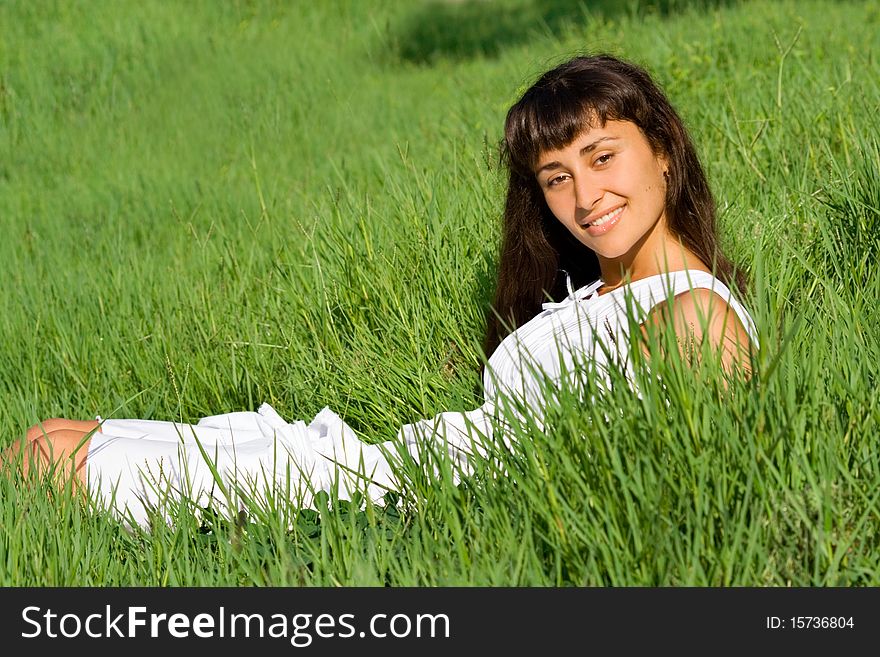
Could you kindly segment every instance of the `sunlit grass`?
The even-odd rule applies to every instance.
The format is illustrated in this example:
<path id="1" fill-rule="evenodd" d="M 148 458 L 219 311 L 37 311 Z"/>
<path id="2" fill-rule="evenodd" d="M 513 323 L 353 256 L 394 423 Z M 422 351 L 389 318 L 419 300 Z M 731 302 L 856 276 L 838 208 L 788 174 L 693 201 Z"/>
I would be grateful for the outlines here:
<path id="1" fill-rule="evenodd" d="M 351 2 L 320 3 L 194 3 L 184 13 L 167 3 L 3 3 L 0 14 L 0 216 L 5 234 L 0 242 L 1 440 L 6 445 L 41 417 L 135 417 L 188 420 L 271 402 L 286 418 L 308 419 L 328 404 L 367 441 L 391 440 L 401 425 L 445 411 L 478 407 L 483 321 L 491 291 L 504 182 L 495 151 L 505 111 L 521 87 L 550 64 L 581 50 L 610 50 L 653 71 L 689 124 L 717 196 L 727 251 L 750 272 L 755 290 L 749 299 L 762 344 L 751 380 L 723 385 L 711 367 L 696 374 L 676 358 L 658 363 L 635 396 L 628 387 L 561 391 L 544 430 L 522 428 L 517 448 L 483 464 L 459 487 L 419 480 L 418 493 L 387 507 L 328 501 L 327 509 L 298 513 L 282 500 L 245 518 L 222 518 L 183 506 L 149 532 L 132 531 L 99 510 L 87 510 L 38 485 L 0 477 L 0 583 L 7 585 L 848 585 L 880 582 L 880 451 L 877 447 L 880 316 L 878 144 L 880 13 L 871 3 L 749 2 L 641 3 L 602 3 L 543 16 L 544 26 L 516 26 L 514 15 L 542 17 L 540 9 L 517 10 L 498 24 L 519 32 L 453 35 L 460 22 L 499 3 L 434 11 L 430 3 Z M 447 32 L 426 43 L 420 20 Z M 481 55 L 477 37 L 496 39 Z"/>

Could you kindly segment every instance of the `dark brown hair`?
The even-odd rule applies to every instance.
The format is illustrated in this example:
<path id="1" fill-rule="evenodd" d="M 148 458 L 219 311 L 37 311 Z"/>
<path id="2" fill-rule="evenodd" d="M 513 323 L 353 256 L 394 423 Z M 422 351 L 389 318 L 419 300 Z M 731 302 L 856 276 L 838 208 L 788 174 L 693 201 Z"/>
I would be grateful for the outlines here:
<path id="1" fill-rule="evenodd" d="M 666 205 L 669 230 L 728 286 L 744 292 L 746 279 L 719 250 L 713 197 L 695 149 L 681 120 L 661 90 L 642 68 L 609 55 L 577 56 L 542 75 L 507 112 L 501 157 L 510 171 L 502 228 L 502 241 L 493 305 L 489 312 L 485 349 L 488 356 L 508 332 L 535 316 L 548 295 L 555 299 L 565 295 L 565 274 L 569 275 L 576 288 L 600 278 L 598 259 L 592 251 L 578 241 L 550 212 L 533 172 L 541 153 L 567 146 L 590 125 L 604 125 L 607 120 L 629 121 L 638 126 L 657 155 L 664 155 L 668 162 Z"/>

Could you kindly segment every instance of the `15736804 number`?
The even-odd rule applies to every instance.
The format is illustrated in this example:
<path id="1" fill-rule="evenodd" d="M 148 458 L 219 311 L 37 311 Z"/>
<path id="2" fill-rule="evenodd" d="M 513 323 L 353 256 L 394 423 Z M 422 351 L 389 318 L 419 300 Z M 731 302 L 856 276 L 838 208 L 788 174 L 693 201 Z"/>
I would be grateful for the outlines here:
<path id="1" fill-rule="evenodd" d="M 854 628 L 854 622 L 853 617 L 817 616 L 794 616 L 789 619 L 791 629 L 850 629 Z"/>

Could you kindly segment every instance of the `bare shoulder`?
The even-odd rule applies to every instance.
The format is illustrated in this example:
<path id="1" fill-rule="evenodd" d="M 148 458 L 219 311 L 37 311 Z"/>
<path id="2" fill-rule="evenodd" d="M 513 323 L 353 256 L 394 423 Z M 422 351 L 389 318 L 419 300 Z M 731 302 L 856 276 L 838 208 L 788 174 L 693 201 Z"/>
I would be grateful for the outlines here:
<path id="1" fill-rule="evenodd" d="M 662 302 L 654 307 L 649 314 L 643 326 L 648 327 L 663 328 L 671 324 L 683 352 L 690 356 L 699 355 L 700 347 L 706 343 L 722 351 L 722 362 L 728 367 L 735 363 L 748 368 L 749 356 L 752 345 L 749 335 L 736 312 L 721 296 L 709 289 L 698 288 L 676 295 L 672 300 Z"/>

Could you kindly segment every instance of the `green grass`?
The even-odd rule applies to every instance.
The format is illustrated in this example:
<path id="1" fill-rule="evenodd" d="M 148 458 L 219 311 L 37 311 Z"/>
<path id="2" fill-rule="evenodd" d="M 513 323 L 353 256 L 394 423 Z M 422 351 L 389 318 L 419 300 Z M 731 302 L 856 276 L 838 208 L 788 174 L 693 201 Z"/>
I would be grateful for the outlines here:
<path id="1" fill-rule="evenodd" d="M 426 485 L 397 509 L 346 505 L 292 516 L 289 506 L 237 522 L 180 512 L 174 526 L 139 532 L 13 478 L 0 478 L 0 585 L 878 585 L 880 579 L 880 475 L 878 373 L 880 358 L 880 119 L 880 9 L 868 2 L 571 2 L 548 12 L 536 1 L 442 3 L 353 1 L 349 2 L 203 2 L 181 10 L 169 2 L 7 2 L 0 5 L 0 281 L 0 442 L 7 444 L 41 417 L 135 417 L 188 420 L 271 402 L 285 417 L 308 419 L 328 404 L 368 441 L 390 440 L 402 423 L 479 405 L 479 348 L 494 272 L 503 184 L 496 148 L 506 110 L 521 88 L 549 65 L 582 50 L 606 50 L 641 63 L 653 72 L 689 124 L 717 196 L 726 249 L 751 272 L 762 347 L 754 378 L 725 392 L 711 372 L 695 375 L 678 361 L 661 364 L 664 387 L 644 379 L 641 399 L 620 385 L 588 407 L 564 390 L 544 432 L 522 430 L 518 449 L 485 463 L 464 486 Z"/>

